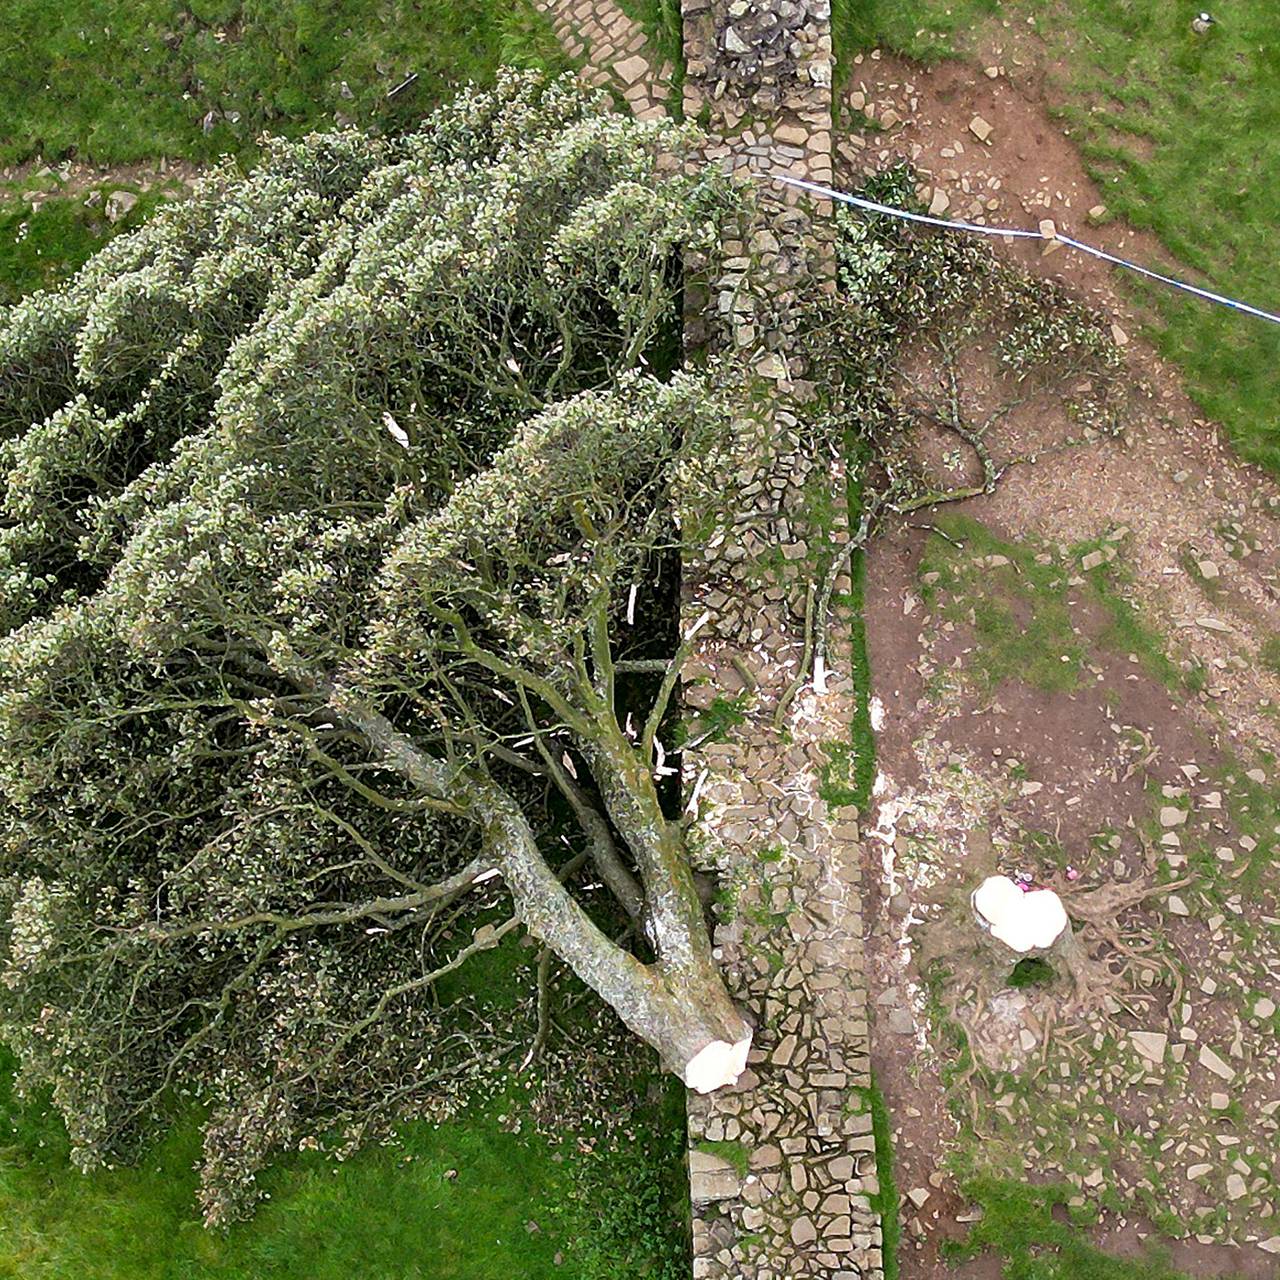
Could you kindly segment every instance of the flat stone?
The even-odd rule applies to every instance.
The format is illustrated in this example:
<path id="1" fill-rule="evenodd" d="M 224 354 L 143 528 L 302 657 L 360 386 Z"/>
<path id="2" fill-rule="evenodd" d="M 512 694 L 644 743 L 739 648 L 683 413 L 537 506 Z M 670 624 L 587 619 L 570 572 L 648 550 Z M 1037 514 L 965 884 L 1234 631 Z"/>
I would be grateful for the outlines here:
<path id="1" fill-rule="evenodd" d="M 1130 1036 L 1135 1048 L 1144 1057 L 1156 1064 L 1163 1064 L 1168 1042 L 1168 1037 L 1166 1033 L 1146 1031 L 1131 1031 Z"/>
<path id="2" fill-rule="evenodd" d="M 1228 1082 L 1232 1081 L 1236 1074 L 1235 1070 L 1228 1064 L 1212 1049 L 1207 1045 L 1201 1045 L 1198 1059 L 1201 1065 Z"/>
<path id="3" fill-rule="evenodd" d="M 950 198 L 946 191 L 941 188 L 935 188 L 928 211 L 931 216 L 937 217 L 947 212 L 950 206 Z"/>
<path id="4" fill-rule="evenodd" d="M 795 1246 L 800 1247 L 813 1242 L 817 1237 L 817 1230 L 812 1220 L 807 1216 L 800 1216 L 792 1223 L 790 1234 L 792 1242 Z"/>
<path id="5" fill-rule="evenodd" d="M 1185 823 L 1187 819 L 1187 811 L 1174 806 L 1165 806 L 1160 809 L 1159 819 L 1161 826 L 1165 828 L 1171 828 Z"/>
<path id="6" fill-rule="evenodd" d="M 1271 1254 L 1275 1254 L 1280 1253 L 1280 1234 L 1258 1242 L 1258 1248 Z"/>
<path id="7" fill-rule="evenodd" d="M 985 142 L 992 136 L 993 128 L 981 115 L 975 115 L 969 123 L 968 127 L 970 132 L 981 142 Z"/>
<path id="8" fill-rule="evenodd" d="M 1228 1198 L 1234 1201 L 1243 1198 L 1247 1193 L 1247 1185 L 1243 1177 L 1238 1173 L 1234 1172 L 1226 1179 L 1226 1193 Z"/>
<path id="9" fill-rule="evenodd" d="M 1259 997 L 1253 1007 L 1253 1012 L 1254 1016 L 1260 1019 L 1270 1019 L 1275 1013 L 1276 1009 L 1276 1005 L 1274 1001 L 1268 997 Z"/>
<path id="10" fill-rule="evenodd" d="M 897 1034 L 908 1035 L 913 1034 L 915 1030 L 914 1020 L 910 1012 L 903 1008 L 899 1007 L 890 1010 L 887 1021 L 889 1030 Z"/>
<path id="11" fill-rule="evenodd" d="M 614 71 L 627 85 L 633 85 L 642 79 L 649 70 L 649 66 L 645 58 L 639 55 L 633 55 L 614 64 Z"/>
<path id="12" fill-rule="evenodd" d="M 1217 579 L 1221 574 L 1217 565 L 1213 560 L 1199 560 L 1197 566 L 1201 576 L 1207 580 Z"/>
<path id="13" fill-rule="evenodd" d="M 1209 1174 L 1213 1168 L 1212 1164 L 1206 1163 L 1197 1163 L 1188 1167 L 1186 1172 L 1188 1179 L 1194 1180 Z"/>

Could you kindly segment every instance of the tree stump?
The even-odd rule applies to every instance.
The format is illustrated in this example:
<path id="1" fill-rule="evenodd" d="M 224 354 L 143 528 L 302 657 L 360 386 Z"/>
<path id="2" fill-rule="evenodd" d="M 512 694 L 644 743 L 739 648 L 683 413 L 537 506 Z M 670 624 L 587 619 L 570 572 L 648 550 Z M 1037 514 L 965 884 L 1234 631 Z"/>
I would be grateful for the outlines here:
<path id="1" fill-rule="evenodd" d="M 972 910 L 989 948 L 1003 972 L 1008 973 L 1021 961 L 1032 959 L 1059 960 L 1067 971 L 1073 970 L 1074 940 L 1071 924 L 1059 894 L 1049 889 L 1025 890 L 1006 876 L 996 875 L 986 878 L 971 895 Z"/>

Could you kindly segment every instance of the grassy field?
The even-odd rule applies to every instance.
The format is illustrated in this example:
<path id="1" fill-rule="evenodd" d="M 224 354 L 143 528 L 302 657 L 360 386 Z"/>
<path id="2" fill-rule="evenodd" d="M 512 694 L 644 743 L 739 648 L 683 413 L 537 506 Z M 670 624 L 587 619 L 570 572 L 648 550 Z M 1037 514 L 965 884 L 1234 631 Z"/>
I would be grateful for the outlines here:
<path id="1" fill-rule="evenodd" d="M 638 1046 L 603 1094 L 590 1084 L 590 1065 L 572 1083 L 575 1094 L 597 1093 L 596 1110 L 554 1142 L 535 1133 L 525 1077 L 501 1097 L 478 1104 L 447 1125 L 408 1124 L 391 1145 L 365 1149 L 343 1165 L 305 1152 L 281 1161 L 264 1177 L 269 1196 L 252 1219 L 225 1232 L 209 1232 L 199 1222 L 194 1194 L 200 1146 L 197 1116 L 189 1116 L 135 1166 L 83 1176 L 70 1165 L 65 1129 L 45 1100 L 22 1102 L 12 1095 L 12 1062 L 0 1049 L 0 1278 L 29 1280 L 347 1280 L 354 1275 L 379 1280 L 544 1280 L 571 1275 L 575 1280 L 680 1280 L 687 1269 L 688 1235 L 682 1091 L 672 1079 L 655 1076 L 648 1053 Z M 611 1111 L 612 1137 L 601 1137 L 603 1114 Z"/>
<path id="2" fill-rule="evenodd" d="M 292 135 L 345 123 L 386 130 L 405 127 L 468 81 L 487 82 L 502 63 L 560 71 L 569 68 L 548 21 L 528 0 L 344 0 L 338 5 L 310 0 L 196 0 L 184 5 L 148 0 L 122 5 L 102 0 L 0 0 L 0 305 L 64 278 L 114 234 L 140 222 L 166 187 L 153 168 L 161 158 L 204 164 L 228 152 L 249 159 L 262 132 Z M 61 167 L 67 160 L 80 165 L 131 167 L 120 178 L 62 195 Z M 104 197 L 118 187 L 144 195 L 129 219 L 113 225 L 103 215 Z M 386 94 L 413 73 L 419 79 L 389 100 Z"/>
<path id="3" fill-rule="evenodd" d="M 126 6 L 101 0 L 4 0 L 0 63 L 0 165 L 38 156 L 50 161 L 70 155 L 95 163 L 117 164 L 166 157 L 205 161 L 251 147 L 262 130 L 289 134 L 332 123 L 338 117 L 362 124 L 394 123 L 441 100 L 466 81 L 485 81 L 504 62 L 558 68 L 564 64 L 548 22 L 525 0 L 344 0 L 338 5 L 309 0 L 193 0 L 178 6 L 166 0 L 135 0 Z M 388 103 L 386 92 L 413 72 L 419 81 Z"/>
<path id="4" fill-rule="evenodd" d="M 1003 20 L 1025 32 L 1031 17 L 1052 66 L 1049 100 L 1072 130 L 1113 215 L 1155 232 L 1195 280 L 1264 309 L 1280 311 L 1274 238 L 1280 223 L 1280 189 L 1270 178 L 1280 160 L 1280 7 L 1271 0 L 1235 0 L 1208 37 L 1197 37 L 1188 26 L 1194 7 L 1127 0 L 838 0 L 833 9 L 837 55 L 876 44 L 933 59 L 982 42 L 1009 43 Z M 1162 352 L 1177 362 L 1206 414 L 1223 422 L 1242 455 L 1280 473 L 1280 327 L 1169 293 L 1145 290 L 1157 319 L 1153 334 Z"/>

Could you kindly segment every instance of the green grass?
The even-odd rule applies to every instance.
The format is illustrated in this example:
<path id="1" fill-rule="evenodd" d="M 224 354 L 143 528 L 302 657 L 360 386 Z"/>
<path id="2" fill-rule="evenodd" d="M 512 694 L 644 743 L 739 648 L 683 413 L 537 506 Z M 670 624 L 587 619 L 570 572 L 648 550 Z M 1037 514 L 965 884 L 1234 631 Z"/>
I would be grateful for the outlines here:
<path id="1" fill-rule="evenodd" d="M 208 1233 L 197 1220 L 194 1196 L 199 1137 L 195 1122 L 184 1123 L 134 1167 L 82 1176 L 68 1165 L 65 1133 L 46 1106 L 15 1103 L 5 1062 L 0 1082 L 0 1277 L 46 1280 L 344 1280 L 357 1275 L 389 1280 L 495 1280 L 572 1276 L 605 1280 L 634 1275 L 675 1276 L 686 1253 L 679 1090 L 665 1089 L 660 1103 L 638 1109 L 631 1142 L 622 1153 L 583 1154 L 569 1136 L 558 1150 L 537 1135 L 516 1136 L 498 1118 L 521 1113 L 519 1099 L 499 1100 L 438 1128 L 425 1123 L 406 1126 L 399 1144 L 364 1151 L 343 1165 L 303 1153 L 280 1162 L 264 1178 L 271 1195 L 251 1220 L 223 1233 Z M 558 1252 L 571 1261 L 569 1271 L 554 1262 Z"/>
<path id="2" fill-rule="evenodd" d="M 1032 16 L 1062 75 L 1047 91 L 1079 146 L 1111 213 L 1157 235 L 1186 273 L 1226 294 L 1271 311 L 1280 310 L 1280 291 L 1275 272 L 1274 231 L 1280 223 L 1280 186 L 1269 178 L 1280 165 L 1280 7 L 1271 0 L 1235 0 L 1208 37 L 1197 37 L 1188 29 L 1192 6 L 1109 0 L 1006 0 L 837 0 L 833 7 L 833 38 L 840 72 L 847 76 L 857 51 L 879 46 L 934 60 L 987 35 L 999 44 L 1005 34 L 996 17 L 1022 29 Z M 1190 390 L 1207 415 L 1222 421 L 1241 455 L 1280 473 L 1280 327 L 1125 277 L 1126 286 L 1152 305 L 1157 346 L 1181 367 Z"/>
<path id="3" fill-rule="evenodd" d="M 502 63 L 560 72 L 570 66 L 546 17 L 528 0 L 346 0 L 340 5 L 307 0 L 194 0 L 188 5 L 142 0 L 123 5 L 100 0 L 0 0 L 0 164 L 71 159 L 106 165 L 149 163 L 165 157 L 204 163 L 230 152 L 250 162 L 262 132 L 290 135 L 350 123 L 385 131 L 407 128 L 468 81 L 489 82 Z M 112 227 L 78 197 L 50 197 L 34 215 L 14 184 L 0 184 L 0 306 L 66 278 L 115 233 L 137 225 L 156 201 L 147 196 L 129 218 Z M 419 80 L 392 100 L 385 94 L 413 71 Z"/>
<path id="4" fill-rule="evenodd" d="M 850 620 L 850 656 L 855 700 L 848 742 L 835 741 L 824 744 L 827 759 L 823 767 L 820 793 L 825 803 L 834 808 L 851 805 L 863 811 L 870 802 L 876 771 L 876 749 L 871 717 L 871 675 L 865 618 L 866 557 L 863 548 L 852 551 L 849 567 L 850 592 L 843 602 Z M 870 452 L 864 440 L 851 433 L 845 443 L 847 470 L 846 498 L 849 530 L 857 530 L 862 516 L 863 487 Z"/>
<path id="5" fill-rule="evenodd" d="M 1186 1280 L 1157 1250 L 1136 1259 L 1121 1258 L 1096 1250 L 1064 1209 L 1075 1192 L 1070 1186 L 1045 1186 L 981 1178 L 964 1185 L 965 1194 L 982 1208 L 984 1217 L 973 1226 L 966 1242 L 943 1248 L 954 1261 L 992 1252 L 1003 1260 L 1003 1280 Z"/>
<path id="6" fill-rule="evenodd" d="M 23 1102 L 13 1095 L 12 1058 L 0 1046 L 0 1280 L 347 1280 L 354 1275 L 389 1280 L 542 1280 L 570 1275 L 577 1280 L 681 1280 L 687 1267 L 689 1230 L 682 1089 L 672 1077 L 657 1075 L 651 1052 L 627 1041 L 628 1059 L 603 1082 L 587 1057 L 570 1087 L 591 1100 L 554 1143 L 537 1134 L 529 1090 L 537 1076 L 513 1078 L 498 1098 L 478 1099 L 447 1124 L 406 1123 L 392 1145 L 367 1147 L 342 1164 L 312 1152 L 282 1156 L 261 1178 L 268 1195 L 251 1219 L 224 1232 L 208 1232 L 198 1220 L 195 1166 L 200 1156 L 199 1115 L 181 1114 L 173 1130 L 133 1165 L 84 1175 L 71 1167 L 66 1130 L 45 1097 Z M 494 1018 L 513 1008 L 517 992 L 528 990 L 533 953 L 511 939 L 457 972 L 458 986 L 441 988 L 441 999 L 481 993 Z M 596 1006 L 590 1001 L 555 1015 L 581 1035 L 591 1036 Z M 567 978 L 560 991 L 583 992 L 576 979 Z"/>
<path id="7" fill-rule="evenodd" d="M 875 1146 L 878 1193 L 871 1199 L 872 1207 L 880 1218 L 882 1241 L 883 1280 L 898 1280 L 900 1265 L 899 1256 L 902 1232 L 898 1190 L 894 1170 L 892 1132 L 892 1123 L 883 1095 L 874 1079 L 871 1088 L 864 1091 L 864 1097 L 871 1113 Z"/>
<path id="8" fill-rule="evenodd" d="M 743 1142 L 734 1140 L 701 1140 L 695 1144 L 698 1151 L 721 1159 L 734 1168 L 740 1178 L 745 1179 L 748 1175 L 750 1154 Z"/>
<path id="9" fill-rule="evenodd" d="M 1258 660 L 1263 667 L 1274 674 L 1280 674 L 1280 635 L 1274 634 L 1267 637 L 1260 646 L 1258 653 Z"/>
<path id="10" fill-rule="evenodd" d="M 832 0 L 832 35 L 840 83 L 851 75 L 852 58 L 861 51 L 883 46 L 923 61 L 934 61 L 953 52 L 957 38 L 977 24 L 1002 10 L 999 0 L 839 0 Z"/>
<path id="11" fill-rule="evenodd" d="M 1149 626 L 1123 592 L 1129 575 L 1118 559 L 1083 573 L 1080 562 L 1085 553 L 1110 544 L 1094 539 L 1045 558 L 1045 548 L 1032 541 L 1010 544 L 970 517 L 945 512 L 934 518 L 935 535 L 929 540 L 919 568 L 922 599 L 958 626 L 971 626 L 977 642 L 966 660 L 965 675 L 988 694 L 1009 680 L 1018 680 L 1047 692 L 1072 692 L 1079 687 L 1091 644 L 1137 659 L 1141 668 L 1173 692 L 1196 693 L 1205 685 L 1205 672 L 1196 665 L 1184 671 L 1168 657 L 1163 636 Z M 1076 633 L 1072 623 L 1081 613 L 1071 602 L 1078 598 L 1092 599 L 1108 620 L 1096 637 Z M 1082 584 L 1070 585 L 1071 578 L 1084 579 Z"/>
<path id="12" fill-rule="evenodd" d="M 339 5 L 306 0 L 194 0 L 179 6 L 164 0 L 135 0 L 126 6 L 101 0 L 4 0 L 0 62 L 0 164 L 42 155 L 47 161 L 71 155 L 101 164 L 143 161 L 164 155 L 206 162 L 225 152 L 250 151 L 261 130 L 289 134 L 332 125 L 338 113 L 359 124 L 386 126 L 405 122 L 446 98 L 462 83 L 490 80 L 501 62 L 559 69 L 566 65 L 547 20 L 526 0 L 345 0 Z M 388 104 L 386 92 L 412 71 L 420 76 L 415 85 Z M 218 114 L 207 133 L 201 123 L 210 110 Z"/>
<path id="13" fill-rule="evenodd" d="M 1080 638 L 1073 631 L 1066 572 L 1061 564 L 1037 564 L 1034 546 L 1006 543 L 974 519 L 948 514 L 934 520 L 939 533 L 930 539 L 920 565 L 923 598 L 930 604 L 946 593 L 941 608 L 943 616 L 961 625 L 971 620 L 977 642 L 966 664 L 966 674 L 990 693 L 1006 680 L 1017 679 L 1047 692 L 1070 692 L 1077 688 L 1086 653 Z M 992 564 L 992 557 L 1004 557 L 1004 564 Z"/>
<path id="14" fill-rule="evenodd" d="M 44 198 L 35 212 L 25 198 L 0 203 L 0 305 L 13 302 L 36 289 L 53 286 L 80 267 L 115 234 L 139 226 L 163 198 L 158 192 L 142 193 L 136 206 L 115 225 L 104 218 L 101 205 L 113 189 L 128 189 L 125 184 L 107 184 L 98 189 L 101 201 L 93 207 L 84 204 L 86 193 L 64 198 L 54 193 Z"/>

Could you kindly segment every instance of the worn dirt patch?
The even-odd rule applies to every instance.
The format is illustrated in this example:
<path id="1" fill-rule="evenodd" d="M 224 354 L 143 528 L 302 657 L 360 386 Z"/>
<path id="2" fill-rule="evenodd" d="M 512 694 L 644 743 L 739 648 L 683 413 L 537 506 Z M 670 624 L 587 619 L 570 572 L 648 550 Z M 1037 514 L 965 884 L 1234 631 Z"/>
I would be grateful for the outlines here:
<path id="1" fill-rule="evenodd" d="M 1105 638 L 1106 621 L 1083 589 L 1072 598 L 1072 618 L 1087 652 L 1086 677 L 1074 691 L 1047 692 L 1013 678 L 984 694 L 965 678 L 974 645 L 972 633 L 912 606 L 933 518 L 925 511 L 883 532 L 869 554 L 866 613 L 875 693 L 886 709 L 878 744 L 882 791 L 868 821 L 883 837 L 870 842 L 868 918 L 880 924 L 867 949 L 872 988 L 892 997 L 880 1003 L 874 1065 L 895 1122 L 898 1188 L 932 1188 L 923 1211 L 904 1206 L 903 1277 L 1000 1274 L 989 1258 L 957 1270 L 938 1260 L 939 1242 L 964 1235 L 965 1204 L 941 1166 L 957 1135 L 942 1079 L 952 1047 L 888 1028 L 894 1008 L 925 1024 L 921 975 L 904 940 L 903 911 L 967 875 L 965 833 L 985 823 L 1006 860 L 1032 833 L 1049 838 L 1086 885 L 1211 865 L 1204 892 L 1188 891 L 1185 916 L 1155 903 L 1126 915 L 1125 927 L 1168 949 L 1188 989 L 1171 1008 L 1169 987 L 1151 981 L 1134 1008 L 1108 1012 L 1118 1030 L 1161 1030 L 1185 1055 L 1152 1074 L 1107 1049 L 1093 1119 L 1108 1115 L 1157 1153 L 1169 1206 L 1210 1229 L 1174 1247 L 1174 1263 L 1192 1274 L 1274 1276 L 1276 1260 L 1253 1245 L 1219 1247 L 1212 1236 L 1255 1241 L 1275 1234 L 1275 1100 L 1274 1028 L 1249 1017 L 1259 991 L 1280 1001 L 1274 875 L 1255 833 L 1241 770 L 1260 767 L 1274 789 L 1271 761 L 1280 751 L 1280 679 L 1258 659 L 1261 645 L 1279 631 L 1280 491 L 1268 476 L 1236 460 L 1183 392 L 1178 375 L 1135 335 L 1144 318 L 1109 267 L 1070 251 L 995 240 L 999 252 L 1065 285 L 1116 324 L 1134 386 L 1123 437 L 1072 438 L 1058 406 L 1029 405 L 1011 415 L 988 443 L 1002 465 L 1016 459 L 995 493 L 959 508 L 1014 544 L 1032 543 L 1060 557 L 1079 542 L 1115 535 L 1124 592 L 1180 671 L 1202 670 L 1201 687 L 1170 687 Z M 1044 109 L 1041 69 L 1007 51 L 925 70 L 887 57 L 867 57 L 853 70 L 848 116 L 864 110 L 888 129 L 842 139 L 837 184 L 856 185 L 862 174 L 906 157 L 921 171 L 926 202 L 942 189 L 948 216 L 1026 227 L 1045 219 L 1103 249 L 1153 265 L 1170 265 L 1158 242 L 1092 211 L 1105 204 L 1063 130 Z M 1136 1253 L 1153 1230 L 1134 1189 L 1144 1168 L 1097 1149 L 1090 1155 L 1133 1208 L 1103 1215 L 1097 1241 L 1119 1253 Z M 1238 1074 L 1229 1085 L 1195 1061 L 1199 1044 L 1211 1044 Z M 1192 814 L 1166 841 L 1155 817 L 1162 799 Z M 1028 869 L 1069 891 L 1063 867 L 1026 855 Z M 1046 1116 L 1071 1103 L 1049 1073 Z M 937 774 L 948 767 L 972 786 L 937 787 Z M 921 454 L 938 464 L 942 445 L 923 439 Z M 1232 1118 L 1212 1107 L 1215 1093 L 1230 1096 Z M 986 144 L 969 129 L 977 118 L 992 127 Z M 940 694 L 938 672 L 957 674 Z M 1247 956 L 1243 937 L 1262 939 Z"/>

